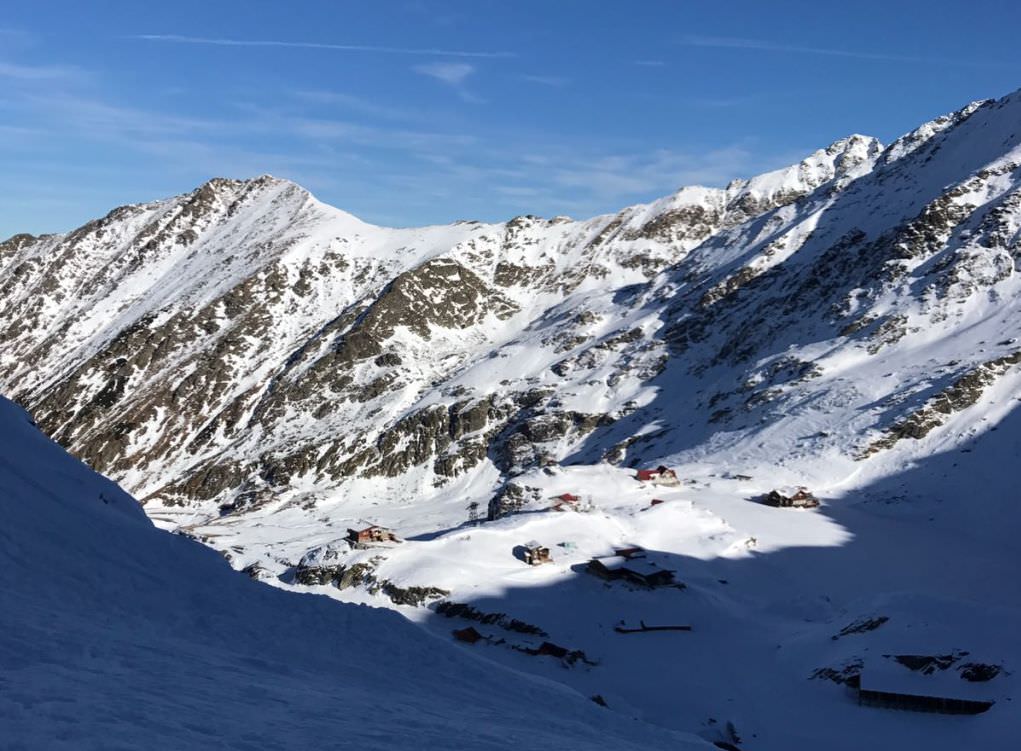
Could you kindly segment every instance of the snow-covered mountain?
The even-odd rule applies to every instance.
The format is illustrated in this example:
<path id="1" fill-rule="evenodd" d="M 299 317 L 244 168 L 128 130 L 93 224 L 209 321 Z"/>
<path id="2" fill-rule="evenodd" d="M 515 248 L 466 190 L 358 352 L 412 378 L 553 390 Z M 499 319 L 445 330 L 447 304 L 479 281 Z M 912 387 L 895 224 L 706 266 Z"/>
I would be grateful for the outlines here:
<path id="1" fill-rule="evenodd" d="M 155 530 L 129 494 L 79 463 L 39 433 L 19 408 L 0 398 L 0 508 L 4 521 L 0 541 L 0 668 L 0 729 L 4 749 L 221 748 L 297 749 L 318 748 L 402 749 L 413 748 L 504 749 L 531 744 L 583 751 L 608 743 L 627 749 L 712 748 L 707 743 L 630 721 L 556 685 L 492 667 L 441 642 L 389 611 L 339 605 L 321 597 L 287 593 L 253 583 L 231 571 L 218 556 L 187 539 Z"/>
<path id="2" fill-rule="evenodd" d="M 661 315 L 636 297 L 638 284 L 658 292 L 686 253 L 716 233 L 825 185 L 835 188 L 869 165 L 880 150 L 875 142 L 856 136 L 817 153 L 798 166 L 720 190 L 686 189 L 665 200 L 585 222 L 523 217 L 498 226 L 473 223 L 408 230 L 379 229 L 320 203 L 297 185 L 267 177 L 245 182 L 213 180 L 188 196 L 121 209 L 66 236 L 16 237 L 2 245 L 4 345 L 0 385 L 29 407 L 48 432 L 97 469 L 119 479 L 146 503 L 247 507 L 282 502 L 315 503 L 352 478 L 393 478 L 395 494 L 420 493 L 477 475 L 490 485 L 543 457 L 558 458 L 592 430 L 619 418 L 662 366 L 667 350 L 660 337 Z"/>
<path id="3" fill-rule="evenodd" d="M 931 748 L 958 748 L 1018 730 L 1008 711 L 1018 652 L 1008 635 L 1019 624 L 1016 538 L 1021 523 L 1010 471 L 1018 453 L 1017 405 L 1021 365 L 1021 92 L 935 119 L 886 147 L 863 135 L 845 138 L 789 168 L 717 189 L 685 188 L 664 199 L 586 221 L 525 216 L 507 222 L 393 230 L 369 225 L 278 179 L 213 180 L 185 197 L 121 208 L 67 235 L 15 237 L 0 244 L 0 388 L 27 407 L 47 433 L 138 497 L 156 523 L 203 540 L 250 574 L 285 588 L 310 588 L 333 597 L 396 608 L 447 638 L 453 625 L 484 624 L 488 657 L 562 681 L 647 721 L 749 748 L 859 747 L 863 733 L 904 741 L 918 720 L 865 713 L 824 676 L 856 673 L 872 654 L 974 655 L 1000 671 L 987 686 L 999 704 L 976 725 L 927 724 L 919 731 Z M 688 585 L 684 592 L 605 587 L 583 573 L 586 561 L 625 544 L 640 544 Z M 753 501 L 776 487 L 801 483 L 824 499 L 819 510 L 773 509 Z M 691 636 L 621 636 L 612 628 L 618 620 L 698 621 Z M 343 541 L 347 528 L 391 526 L 405 542 L 362 550 Z M 592 657 L 569 668 L 527 653 L 546 637 Z M 666 463 L 685 481 L 673 490 L 638 484 L 631 468 Z M 554 566 L 524 567 L 512 551 L 532 538 L 553 549 Z M 590 513 L 546 513 L 552 495 L 579 494 Z M 811 718 L 791 727 L 778 701 L 796 702 Z M 480 527 L 465 527 L 469 503 L 495 518 Z"/>

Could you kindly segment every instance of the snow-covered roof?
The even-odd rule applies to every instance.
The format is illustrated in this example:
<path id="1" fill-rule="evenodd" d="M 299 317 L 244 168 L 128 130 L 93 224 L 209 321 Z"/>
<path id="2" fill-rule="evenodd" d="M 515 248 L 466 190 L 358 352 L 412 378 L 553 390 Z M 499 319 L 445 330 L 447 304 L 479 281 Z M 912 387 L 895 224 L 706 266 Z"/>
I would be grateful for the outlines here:
<path id="1" fill-rule="evenodd" d="M 863 690 L 931 697 L 980 701 L 991 701 L 993 697 L 990 681 L 978 682 L 965 680 L 961 675 L 959 663 L 942 670 L 936 669 L 927 675 L 921 670 L 913 670 L 899 663 L 891 656 L 885 656 L 867 661 L 861 673 L 861 686 Z"/>
<path id="2" fill-rule="evenodd" d="M 616 555 L 612 556 L 599 557 L 595 559 L 608 570 L 626 569 L 635 573 L 643 575 L 649 575 L 671 570 L 664 568 L 645 558 L 627 558 L 623 556 Z"/>

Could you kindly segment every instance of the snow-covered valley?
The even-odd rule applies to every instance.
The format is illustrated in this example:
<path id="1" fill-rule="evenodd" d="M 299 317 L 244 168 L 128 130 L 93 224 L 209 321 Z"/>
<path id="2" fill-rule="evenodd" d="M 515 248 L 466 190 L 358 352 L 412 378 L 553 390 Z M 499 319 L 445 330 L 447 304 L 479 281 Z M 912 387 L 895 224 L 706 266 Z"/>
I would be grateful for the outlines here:
<path id="1" fill-rule="evenodd" d="M 404 705 L 479 729 L 452 708 L 470 696 L 516 707 L 488 740 L 465 736 L 462 748 L 511 747 L 519 719 L 530 712 L 560 747 L 669 747 L 675 732 L 740 749 L 1009 748 L 1021 728 L 1013 703 L 1021 654 L 1020 516 L 1014 472 L 1021 446 L 1021 92 L 936 119 L 886 147 L 863 135 L 843 139 L 792 167 L 718 189 L 685 188 L 659 201 L 584 221 L 539 218 L 398 230 L 368 225 L 282 180 L 214 181 L 183 197 L 122 208 L 68 235 L 18 236 L 0 244 L 0 390 L 25 406 L 49 435 L 138 498 L 164 537 L 134 518 L 129 552 L 112 559 L 97 521 L 87 552 L 62 547 L 39 528 L 66 511 L 29 512 L 22 499 L 10 517 L 34 530 L 59 571 L 130 557 L 131 588 L 161 624 L 175 601 L 206 620 L 174 637 L 214 661 L 239 625 L 217 622 L 218 593 L 187 594 L 216 564 L 180 536 L 205 542 L 251 578 L 305 597 L 215 574 L 238 614 L 254 609 L 242 632 L 279 650 L 254 667 L 257 682 L 330 665 L 365 682 L 326 687 L 296 675 L 310 693 L 389 691 L 403 669 L 416 681 L 384 709 L 356 704 L 363 717 Z M 870 689 L 907 682 L 927 696 L 992 704 L 979 714 L 954 716 L 863 705 Z M 778 508 L 762 502 L 768 492 L 804 485 L 822 501 L 816 508 Z M 396 639 L 395 667 L 367 674 L 348 660 L 373 660 Z M 677 473 L 676 486 L 638 481 L 636 471 L 664 465 Z M 514 700 L 528 680 L 514 673 L 536 674 L 552 699 Z M 170 547 L 197 570 L 135 552 L 149 545 Z M 33 607 L 61 579 L 11 591 Z M 363 543 L 348 534 L 376 525 L 398 539 Z M 336 627 L 354 646 L 330 652 L 318 637 Z M 17 531 L 8 536 L 23 569 L 29 547 Z M 311 740 L 334 715 L 293 730 Z M 656 583 L 606 567 L 664 574 Z M 528 566 L 532 542 L 553 560 Z M 21 733 L 39 732 L 8 705 Z M 78 662 L 66 680 L 84 681 L 89 669 Z M 364 737 L 360 747 L 392 747 L 385 738 Z"/>
<path id="2" fill-rule="evenodd" d="M 439 641 L 389 611 L 336 605 L 325 599 L 282 592 L 238 577 L 217 555 L 191 541 L 154 530 L 131 497 L 72 458 L 36 431 L 20 408 L 0 398 L 0 502 L 3 510 L 0 627 L 0 724 L 4 749 L 178 749 L 419 748 L 502 749 L 526 742 L 581 750 L 607 743 L 631 749 L 704 747 L 698 740 L 632 722 L 554 684 L 490 666 Z"/>

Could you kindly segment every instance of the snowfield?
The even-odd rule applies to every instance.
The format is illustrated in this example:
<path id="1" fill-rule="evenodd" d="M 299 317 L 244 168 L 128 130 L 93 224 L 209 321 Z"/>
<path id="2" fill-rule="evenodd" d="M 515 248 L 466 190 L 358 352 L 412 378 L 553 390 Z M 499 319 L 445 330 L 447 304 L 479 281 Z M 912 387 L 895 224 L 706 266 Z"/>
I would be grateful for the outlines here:
<path id="1" fill-rule="evenodd" d="M 750 751 L 1011 748 L 1021 731 L 1015 700 L 1021 644 L 1021 517 L 1015 471 L 1021 448 L 1021 96 L 1019 92 L 938 118 L 885 147 L 864 135 L 845 138 L 790 167 L 720 189 L 686 188 L 652 203 L 583 221 L 534 218 L 399 230 L 368 225 L 280 179 L 214 180 L 186 196 L 121 208 L 69 235 L 13 238 L 0 245 L 0 389 L 26 406 L 49 435 L 138 498 L 157 532 L 124 496 L 31 434 L 15 409 L 5 469 L 12 531 L 4 527 L 5 597 L 20 598 L 2 646 L 21 675 L 4 670 L 3 715 L 27 749 L 40 739 L 116 739 L 127 746 L 156 734 L 199 746 L 204 733 L 240 748 L 270 738 L 286 747 L 343 737 L 359 747 L 508 748 L 524 742 L 567 748 L 671 748 L 706 742 Z M 859 684 L 880 691 L 913 684 L 935 700 L 976 699 L 985 711 L 967 716 L 860 704 Z M 802 486 L 821 499 L 817 508 L 777 508 L 761 502 L 770 491 Z M 348 535 L 376 524 L 393 531 L 398 541 L 353 545 Z M 638 482 L 636 471 L 663 465 L 677 472 L 674 486 Z M 533 541 L 553 559 L 535 567 L 524 562 Z M 168 711 L 143 712 L 128 697 L 140 694 Z"/>
<path id="2" fill-rule="evenodd" d="M 0 399 L 0 501 L 3 507 L 0 627 L 0 730 L 4 749 L 273 749 L 340 748 L 383 749 L 419 748 L 506 749 L 528 744 L 583 750 L 610 744 L 626 749 L 710 748 L 703 741 L 642 724 L 619 712 L 611 712 L 560 685 L 497 667 L 457 650 L 388 611 L 334 603 L 322 597 L 282 592 L 235 575 L 219 556 L 189 540 L 153 529 L 131 497 L 69 456 L 37 432 L 20 409 Z"/>
<path id="3" fill-rule="evenodd" d="M 570 467 L 528 475 L 516 481 L 540 489 L 541 500 L 511 516 L 472 527 L 457 499 L 434 505 L 426 519 L 415 506 L 367 505 L 344 513 L 393 528 L 408 537 L 402 544 L 350 551 L 343 540 L 348 522 L 327 520 L 309 530 L 298 510 L 272 512 L 237 525 L 225 520 L 189 531 L 230 553 L 237 568 L 258 563 L 277 586 L 318 592 L 339 600 L 395 608 L 442 639 L 469 625 L 491 639 L 463 648 L 518 670 L 530 671 L 606 699 L 610 707 L 656 725 L 696 732 L 711 740 L 726 740 L 728 722 L 752 749 L 900 747 L 923 743 L 928 749 L 1000 748 L 1021 729 L 1012 705 L 1019 688 L 1014 672 L 1021 654 L 1021 584 L 1017 582 L 1018 497 L 1009 470 L 1021 453 L 1021 412 L 967 446 L 933 451 L 933 456 L 879 480 L 820 493 L 825 504 L 814 510 L 772 508 L 756 500 L 787 477 L 782 470 L 759 466 L 751 480 L 727 479 L 719 468 L 685 466 L 680 488 L 648 487 L 634 480 L 634 472 L 610 467 Z M 818 671 L 900 654 L 943 655 L 957 651 L 970 653 L 959 661 L 1001 665 L 1005 670 L 982 687 L 997 704 L 978 717 L 952 717 L 859 706 L 854 690 L 816 676 Z M 375 574 L 402 587 L 437 587 L 450 591 L 441 601 L 466 603 L 482 613 L 501 613 L 544 630 L 541 637 L 459 617 L 447 618 L 432 608 L 397 606 L 384 594 L 369 595 L 362 587 L 296 586 L 283 564 L 308 549 L 331 544 L 340 552 L 337 562 L 349 566 L 376 559 Z M 599 579 L 584 571 L 589 560 L 635 544 L 646 549 L 646 558 L 674 572 L 685 589 L 650 589 Z M 594 666 L 529 655 L 516 648 L 535 649 L 544 641 L 583 651 Z M 514 556 L 514 549 L 534 540 L 550 548 L 554 563 L 530 568 Z M 570 491 L 595 504 L 588 513 L 548 511 L 552 497 Z M 619 634 L 614 627 L 690 624 L 692 632 Z M 876 618 L 889 619 L 873 631 L 833 638 L 850 625 Z M 269 555 L 245 556 L 245 550 L 270 551 Z M 955 674 L 952 687 L 970 687 Z"/>

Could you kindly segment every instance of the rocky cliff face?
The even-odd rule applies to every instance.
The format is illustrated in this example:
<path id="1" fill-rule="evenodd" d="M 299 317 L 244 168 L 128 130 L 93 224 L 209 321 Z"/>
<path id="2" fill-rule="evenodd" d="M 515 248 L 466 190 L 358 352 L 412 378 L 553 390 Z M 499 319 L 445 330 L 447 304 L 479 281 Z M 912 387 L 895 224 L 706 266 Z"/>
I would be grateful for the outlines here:
<path id="1" fill-rule="evenodd" d="M 723 450 L 733 462 L 777 461 L 826 456 L 852 464 L 930 433 L 902 428 L 939 414 L 938 427 L 1016 375 L 1018 322 L 1009 313 L 1017 298 L 1021 213 L 1021 97 L 1015 95 L 937 119 L 884 149 L 873 139 L 852 135 L 795 166 L 719 189 L 687 188 L 658 201 L 587 221 L 526 216 L 506 222 L 399 230 L 374 227 L 321 203 L 297 185 L 265 176 L 249 181 L 214 180 L 185 196 L 120 209 L 67 235 L 17 236 L 0 244 L 0 388 L 28 407 L 46 431 L 91 465 L 121 482 L 151 508 L 185 505 L 211 516 L 279 503 L 314 508 L 369 480 L 380 501 L 426 496 L 453 483 L 486 498 L 525 468 L 557 462 L 632 462 L 666 456 L 714 462 Z M 808 437 L 784 449 L 769 439 L 800 432 Z M 966 387 L 968 399 L 937 399 Z"/>

